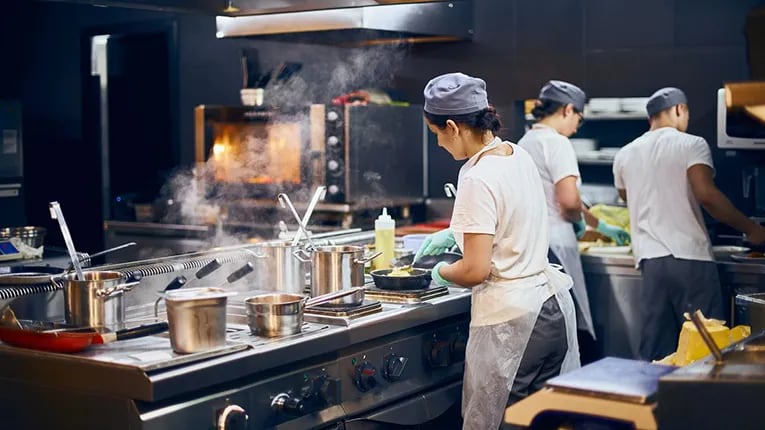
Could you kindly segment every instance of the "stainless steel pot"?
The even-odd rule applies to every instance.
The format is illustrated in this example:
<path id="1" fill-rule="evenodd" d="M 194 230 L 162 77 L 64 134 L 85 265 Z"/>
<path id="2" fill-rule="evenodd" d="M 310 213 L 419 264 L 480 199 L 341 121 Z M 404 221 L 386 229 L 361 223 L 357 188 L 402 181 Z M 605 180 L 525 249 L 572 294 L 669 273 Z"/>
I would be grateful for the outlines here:
<path id="1" fill-rule="evenodd" d="M 115 271 L 85 271 L 82 280 L 76 279 L 76 274 L 70 273 L 54 280 L 54 282 L 63 283 L 65 307 L 65 317 L 68 324 L 80 326 L 102 327 L 112 329 L 124 329 L 125 310 L 124 299 L 124 293 L 131 290 L 138 282 L 128 283 L 122 273 Z"/>
<path id="2" fill-rule="evenodd" d="M 253 334 L 268 337 L 285 336 L 300 333 L 303 323 L 303 314 L 306 307 L 322 304 L 339 298 L 356 296 L 364 293 L 364 288 L 355 288 L 308 299 L 304 295 L 278 293 L 257 295 L 244 300 L 248 317 L 248 324 Z"/>
<path id="3" fill-rule="evenodd" d="M 165 299 L 169 326 L 170 341 L 173 351 L 182 354 L 193 353 L 225 346 L 226 342 L 226 306 L 228 297 L 237 294 L 218 288 L 197 288 L 185 290 L 179 290 L 168 292 L 162 294 Z"/>
<path id="4" fill-rule="evenodd" d="M 287 242 L 261 243 L 252 248 L 258 258 L 253 259 L 254 270 L 258 275 L 253 281 L 252 289 L 268 291 L 301 294 L 306 286 L 306 277 L 310 269 L 309 264 L 295 257 L 294 254 L 300 250 L 300 246 L 293 246 Z"/>
<path id="5" fill-rule="evenodd" d="M 0 228 L 0 239 L 5 240 L 16 237 L 20 238 L 23 242 L 31 247 L 36 248 L 43 246 L 45 236 L 47 231 L 44 227 L 26 226 L 21 227 L 10 227 Z"/>
<path id="6" fill-rule="evenodd" d="M 357 246 L 320 246 L 311 250 L 311 295 L 315 297 L 355 287 L 360 287 L 364 285 L 364 265 L 382 253 L 380 252 L 365 256 L 363 247 Z M 354 296 L 345 296 L 345 297 L 327 302 L 326 305 L 359 305 L 361 301 L 355 301 Z"/>

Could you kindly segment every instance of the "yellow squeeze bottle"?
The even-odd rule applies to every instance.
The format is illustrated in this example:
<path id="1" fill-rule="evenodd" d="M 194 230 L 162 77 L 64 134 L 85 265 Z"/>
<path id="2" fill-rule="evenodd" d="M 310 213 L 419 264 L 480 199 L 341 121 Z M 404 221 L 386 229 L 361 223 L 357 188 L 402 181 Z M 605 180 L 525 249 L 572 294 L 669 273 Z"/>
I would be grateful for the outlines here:
<path id="1" fill-rule="evenodd" d="M 383 208 L 382 214 L 375 220 L 375 251 L 383 253 L 373 260 L 374 269 L 385 269 L 391 267 L 391 261 L 394 257 L 395 239 L 395 221 L 387 214 L 387 208 Z"/>

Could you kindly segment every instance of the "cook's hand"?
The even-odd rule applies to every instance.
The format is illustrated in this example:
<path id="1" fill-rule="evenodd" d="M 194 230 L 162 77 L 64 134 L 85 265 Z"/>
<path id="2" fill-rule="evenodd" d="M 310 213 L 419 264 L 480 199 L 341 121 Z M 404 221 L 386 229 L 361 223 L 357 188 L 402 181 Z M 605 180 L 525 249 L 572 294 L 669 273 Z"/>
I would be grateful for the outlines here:
<path id="1" fill-rule="evenodd" d="M 599 220 L 598 225 L 596 228 L 596 231 L 612 239 L 618 246 L 629 244 L 631 240 L 629 233 L 623 229 L 619 227 L 614 226 Z"/>
<path id="2" fill-rule="evenodd" d="M 447 262 L 441 261 L 434 266 L 431 272 L 431 278 L 435 281 L 437 285 L 442 286 L 452 285 L 452 283 L 441 276 L 439 270 L 441 267 L 449 265 Z"/>
<path id="3" fill-rule="evenodd" d="M 429 236 L 425 239 L 419 249 L 416 253 L 413 262 L 418 261 L 422 256 L 429 255 L 437 255 L 442 254 L 452 248 L 456 243 L 453 232 L 448 228 L 429 235 Z"/>
<path id="4" fill-rule="evenodd" d="M 586 229 L 586 224 L 583 216 L 582 216 L 579 221 L 575 222 L 572 223 L 576 237 L 577 239 L 581 239 L 585 233 Z"/>
<path id="5" fill-rule="evenodd" d="M 748 234 L 745 235 L 745 240 L 755 245 L 759 245 L 765 242 L 765 227 L 760 226 Z"/>

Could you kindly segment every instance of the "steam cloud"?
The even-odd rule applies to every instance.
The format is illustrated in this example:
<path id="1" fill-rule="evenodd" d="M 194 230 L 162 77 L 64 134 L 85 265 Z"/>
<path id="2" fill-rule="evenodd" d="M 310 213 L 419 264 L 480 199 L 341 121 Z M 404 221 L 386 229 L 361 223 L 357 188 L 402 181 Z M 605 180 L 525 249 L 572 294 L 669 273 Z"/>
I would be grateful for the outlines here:
<path id="1" fill-rule="evenodd" d="M 264 210 L 245 203 L 254 197 L 248 194 L 243 187 L 217 187 L 211 181 L 215 168 L 212 157 L 205 163 L 200 163 L 193 168 L 178 171 L 164 186 L 162 196 L 170 210 L 163 221 L 187 224 L 217 224 L 215 236 L 210 241 L 212 246 L 222 246 L 244 243 L 254 235 L 247 229 L 236 231 L 231 225 L 255 225 L 270 226 L 270 230 L 262 231 L 263 239 L 272 239 L 278 232 L 277 223 L 284 219 L 288 225 L 294 226 L 295 222 L 289 211 L 275 205 L 276 209 Z M 408 52 L 408 47 L 401 45 L 353 49 L 336 48 L 314 63 L 306 64 L 298 74 L 285 82 L 270 82 L 265 89 L 264 103 L 280 109 L 317 103 L 330 103 L 332 98 L 358 89 L 387 89 Z M 362 199 L 374 201 L 386 196 L 382 185 L 381 166 L 379 170 L 362 172 L 362 177 L 370 186 L 372 193 Z M 264 150 L 253 144 L 250 149 L 252 153 L 239 164 L 255 170 L 268 170 L 255 160 L 264 158 Z M 290 193 L 292 202 L 307 202 L 314 190 L 309 188 L 309 184 L 302 184 L 297 190 Z M 374 134 L 380 131 L 371 123 L 366 133 Z M 257 176 L 266 172 L 250 171 L 248 176 Z M 282 62 L 285 50 L 276 53 Z M 270 198 L 276 199 L 278 188 Z M 307 120 L 298 116 L 299 121 Z"/>

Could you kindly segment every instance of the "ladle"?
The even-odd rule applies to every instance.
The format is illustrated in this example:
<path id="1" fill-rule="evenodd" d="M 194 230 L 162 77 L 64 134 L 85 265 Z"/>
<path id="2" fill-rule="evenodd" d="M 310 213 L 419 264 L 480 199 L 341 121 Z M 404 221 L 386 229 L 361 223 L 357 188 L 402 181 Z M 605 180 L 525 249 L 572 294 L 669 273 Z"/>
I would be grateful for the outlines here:
<path id="1" fill-rule="evenodd" d="M 292 213 L 297 223 L 298 223 L 299 231 L 302 231 L 306 237 L 309 243 L 311 248 L 315 248 L 315 244 L 314 244 L 312 239 L 308 233 L 307 230 L 295 208 L 288 196 L 284 193 L 279 193 L 278 198 L 282 207 L 288 207 Z"/>
<path id="2" fill-rule="evenodd" d="M 58 202 L 54 201 L 49 203 L 51 218 L 58 220 L 59 225 L 71 260 L 76 273 L 77 280 L 84 280 L 83 271 L 70 233 L 64 218 L 64 215 Z"/>
<path id="3" fill-rule="evenodd" d="M 319 200 L 321 200 L 325 197 L 326 193 L 326 186 L 318 186 L 311 200 L 302 220 L 303 227 L 305 228 L 309 223 L 310 218 Z M 296 246 L 301 238 L 301 231 L 299 230 L 297 231 L 293 239 L 292 246 Z"/>

